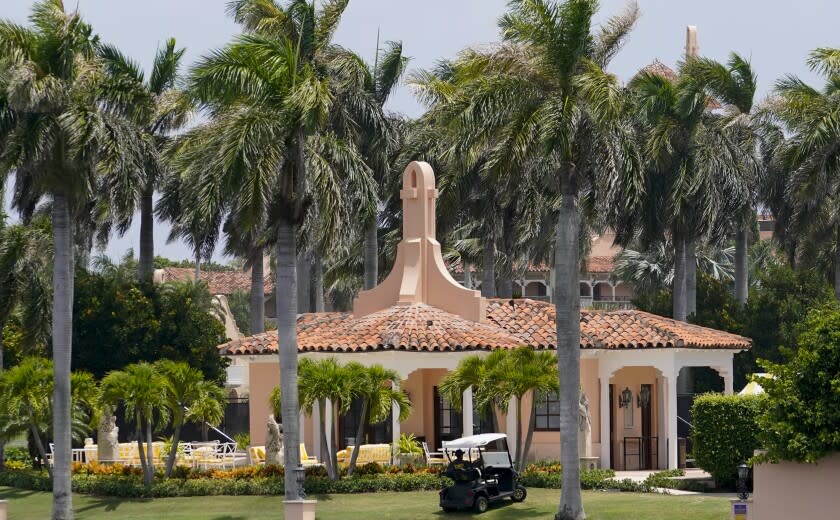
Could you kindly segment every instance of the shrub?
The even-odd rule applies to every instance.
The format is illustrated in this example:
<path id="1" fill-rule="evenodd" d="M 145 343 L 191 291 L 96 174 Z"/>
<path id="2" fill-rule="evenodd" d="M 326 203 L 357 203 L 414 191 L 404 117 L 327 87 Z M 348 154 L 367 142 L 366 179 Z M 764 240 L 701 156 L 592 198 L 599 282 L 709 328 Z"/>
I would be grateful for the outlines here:
<path id="1" fill-rule="evenodd" d="M 731 487 L 736 482 L 738 465 L 750 459 L 759 445 L 757 438 L 758 418 L 765 400 L 763 396 L 727 396 L 716 394 L 705 394 L 696 398 L 692 407 L 693 428 L 691 436 L 696 463 L 703 469 L 711 474 L 718 486 Z"/>
<path id="2" fill-rule="evenodd" d="M 22 463 L 26 466 L 31 466 L 32 460 L 29 453 L 27 449 L 22 447 L 6 447 L 4 453 L 6 462 L 15 462 Z"/>
<path id="3" fill-rule="evenodd" d="M 786 364 L 774 364 L 766 361 L 763 366 L 776 377 L 760 381 L 766 390 L 767 402 L 767 412 L 760 418 L 762 447 L 768 450 L 764 458 L 774 461 L 779 460 L 813 463 L 832 452 L 840 452 L 840 371 L 840 305 L 833 303 L 810 312 L 797 339 L 799 349 L 793 352 L 788 351 Z"/>

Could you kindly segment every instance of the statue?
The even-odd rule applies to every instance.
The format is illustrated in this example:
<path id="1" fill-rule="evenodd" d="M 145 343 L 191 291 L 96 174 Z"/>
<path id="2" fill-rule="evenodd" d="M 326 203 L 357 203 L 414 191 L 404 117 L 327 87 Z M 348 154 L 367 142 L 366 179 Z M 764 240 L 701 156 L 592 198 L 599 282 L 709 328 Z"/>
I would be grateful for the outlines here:
<path id="1" fill-rule="evenodd" d="M 592 427 L 588 400 L 585 393 L 581 389 L 579 404 L 579 449 L 580 457 L 591 457 L 592 449 L 591 431 Z"/>
<path id="2" fill-rule="evenodd" d="M 114 462 L 119 460 L 119 442 L 118 437 L 119 429 L 116 425 L 116 417 L 108 413 L 103 413 L 98 426 L 97 435 L 97 457 L 100 462 Z"/>
<path id="3" fill-rule="evenodd" d="M 275 420 L 272 414 L 269 414 L 267 425 L 267 431 L 265 453 L 265 464 L 272 464 L 283 465 L 284 461 L 284 455 L 283 436 L 281 433 L 281 428 Z"/>

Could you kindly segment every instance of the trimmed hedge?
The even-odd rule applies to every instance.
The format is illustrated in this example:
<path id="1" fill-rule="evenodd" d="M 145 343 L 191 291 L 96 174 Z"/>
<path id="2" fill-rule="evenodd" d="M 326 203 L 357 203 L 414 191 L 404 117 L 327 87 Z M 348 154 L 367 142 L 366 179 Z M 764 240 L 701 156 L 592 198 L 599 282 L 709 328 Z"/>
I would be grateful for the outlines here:
<path id="1" fill-rule="evenodd" d="M 695 399 L 691 410 L 693 426 L 691 437 L 694 457 L 698 466 L 711 474 L 717 486 L 733 487 L 737 479 L 737 466 L 749 460 L 759 445 L 757 434 L 759 430 L 758 419 L 766 400 L 764 396 L 726 396 L 718 394 L 704 394 Z"/>
<path id="2" fill-rule="evenodd" d="M 158 479 L 148 488 L 143 485 L 142 478 L 135 475 L 75 474 L 72 478 L 72 488 L 74 492 L 98 496 L 109 496 L 125 498 L 158 498 L 221 495 L 281 495 L 285 492 L 283 479 L 278 477 L 228 478 L 205 477 L 181 479 Z M 321 476 L 307 476 L 304 487 L 308 494 L 339 494 L 390 491 L 413 491 L 439 489 L 452 484 L 448 478 L 435 474 L 385 474 L 351 477 L 333 481 Z M 7 470 L 0 473 L 0 485 L 39 491 L 51 491 L 51 483 L 46 473 L 32 470 Z"/>

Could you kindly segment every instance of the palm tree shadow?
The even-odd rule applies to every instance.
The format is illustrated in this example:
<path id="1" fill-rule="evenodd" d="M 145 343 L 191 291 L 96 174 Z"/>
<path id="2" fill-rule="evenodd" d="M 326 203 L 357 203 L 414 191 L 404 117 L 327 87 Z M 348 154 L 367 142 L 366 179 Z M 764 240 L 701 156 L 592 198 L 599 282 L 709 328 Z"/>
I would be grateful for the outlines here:
<path id="1" fill-rule="evenodd" d="M 0 493 L 0 500 L 6 500 L 8 501 L 26 498 L 40 492 L 21 489 L 13 488 L 8 488 Z"/>
<path id="2" fill-rule="evenodd" d="M 147 503 L 151 502 L 151 499 L 128 499 L 112 497 L 89 497 L 87 505 L 82 507 L 74 507 L 75 512 L 82 512 L 96 510 L 109 511 L 116 511 L 120 505 L 131 503 Z"/>

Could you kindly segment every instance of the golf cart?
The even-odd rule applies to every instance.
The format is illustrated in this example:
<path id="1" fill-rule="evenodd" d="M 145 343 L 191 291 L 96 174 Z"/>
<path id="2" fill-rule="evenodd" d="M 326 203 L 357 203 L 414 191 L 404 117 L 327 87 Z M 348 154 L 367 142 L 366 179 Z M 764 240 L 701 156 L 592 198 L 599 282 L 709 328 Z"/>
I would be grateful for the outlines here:
<path id="1" fill-rule="evenodd" d="M 491 503 L 508 498 L 515 502 L 522 502 L 527 496 L 526 488 L 518 483 L 518 475 L 513 466 L 513 462 L 508 449 L 505 434 L 488 433 L 465 437 L 446 443 L 445 452 L 449 463 L 444 475 L 452 479 L 455 484 L 440 491 L 440 507 L 446 512 L 471 508 L 478 513 L 484 513 Z"/>

